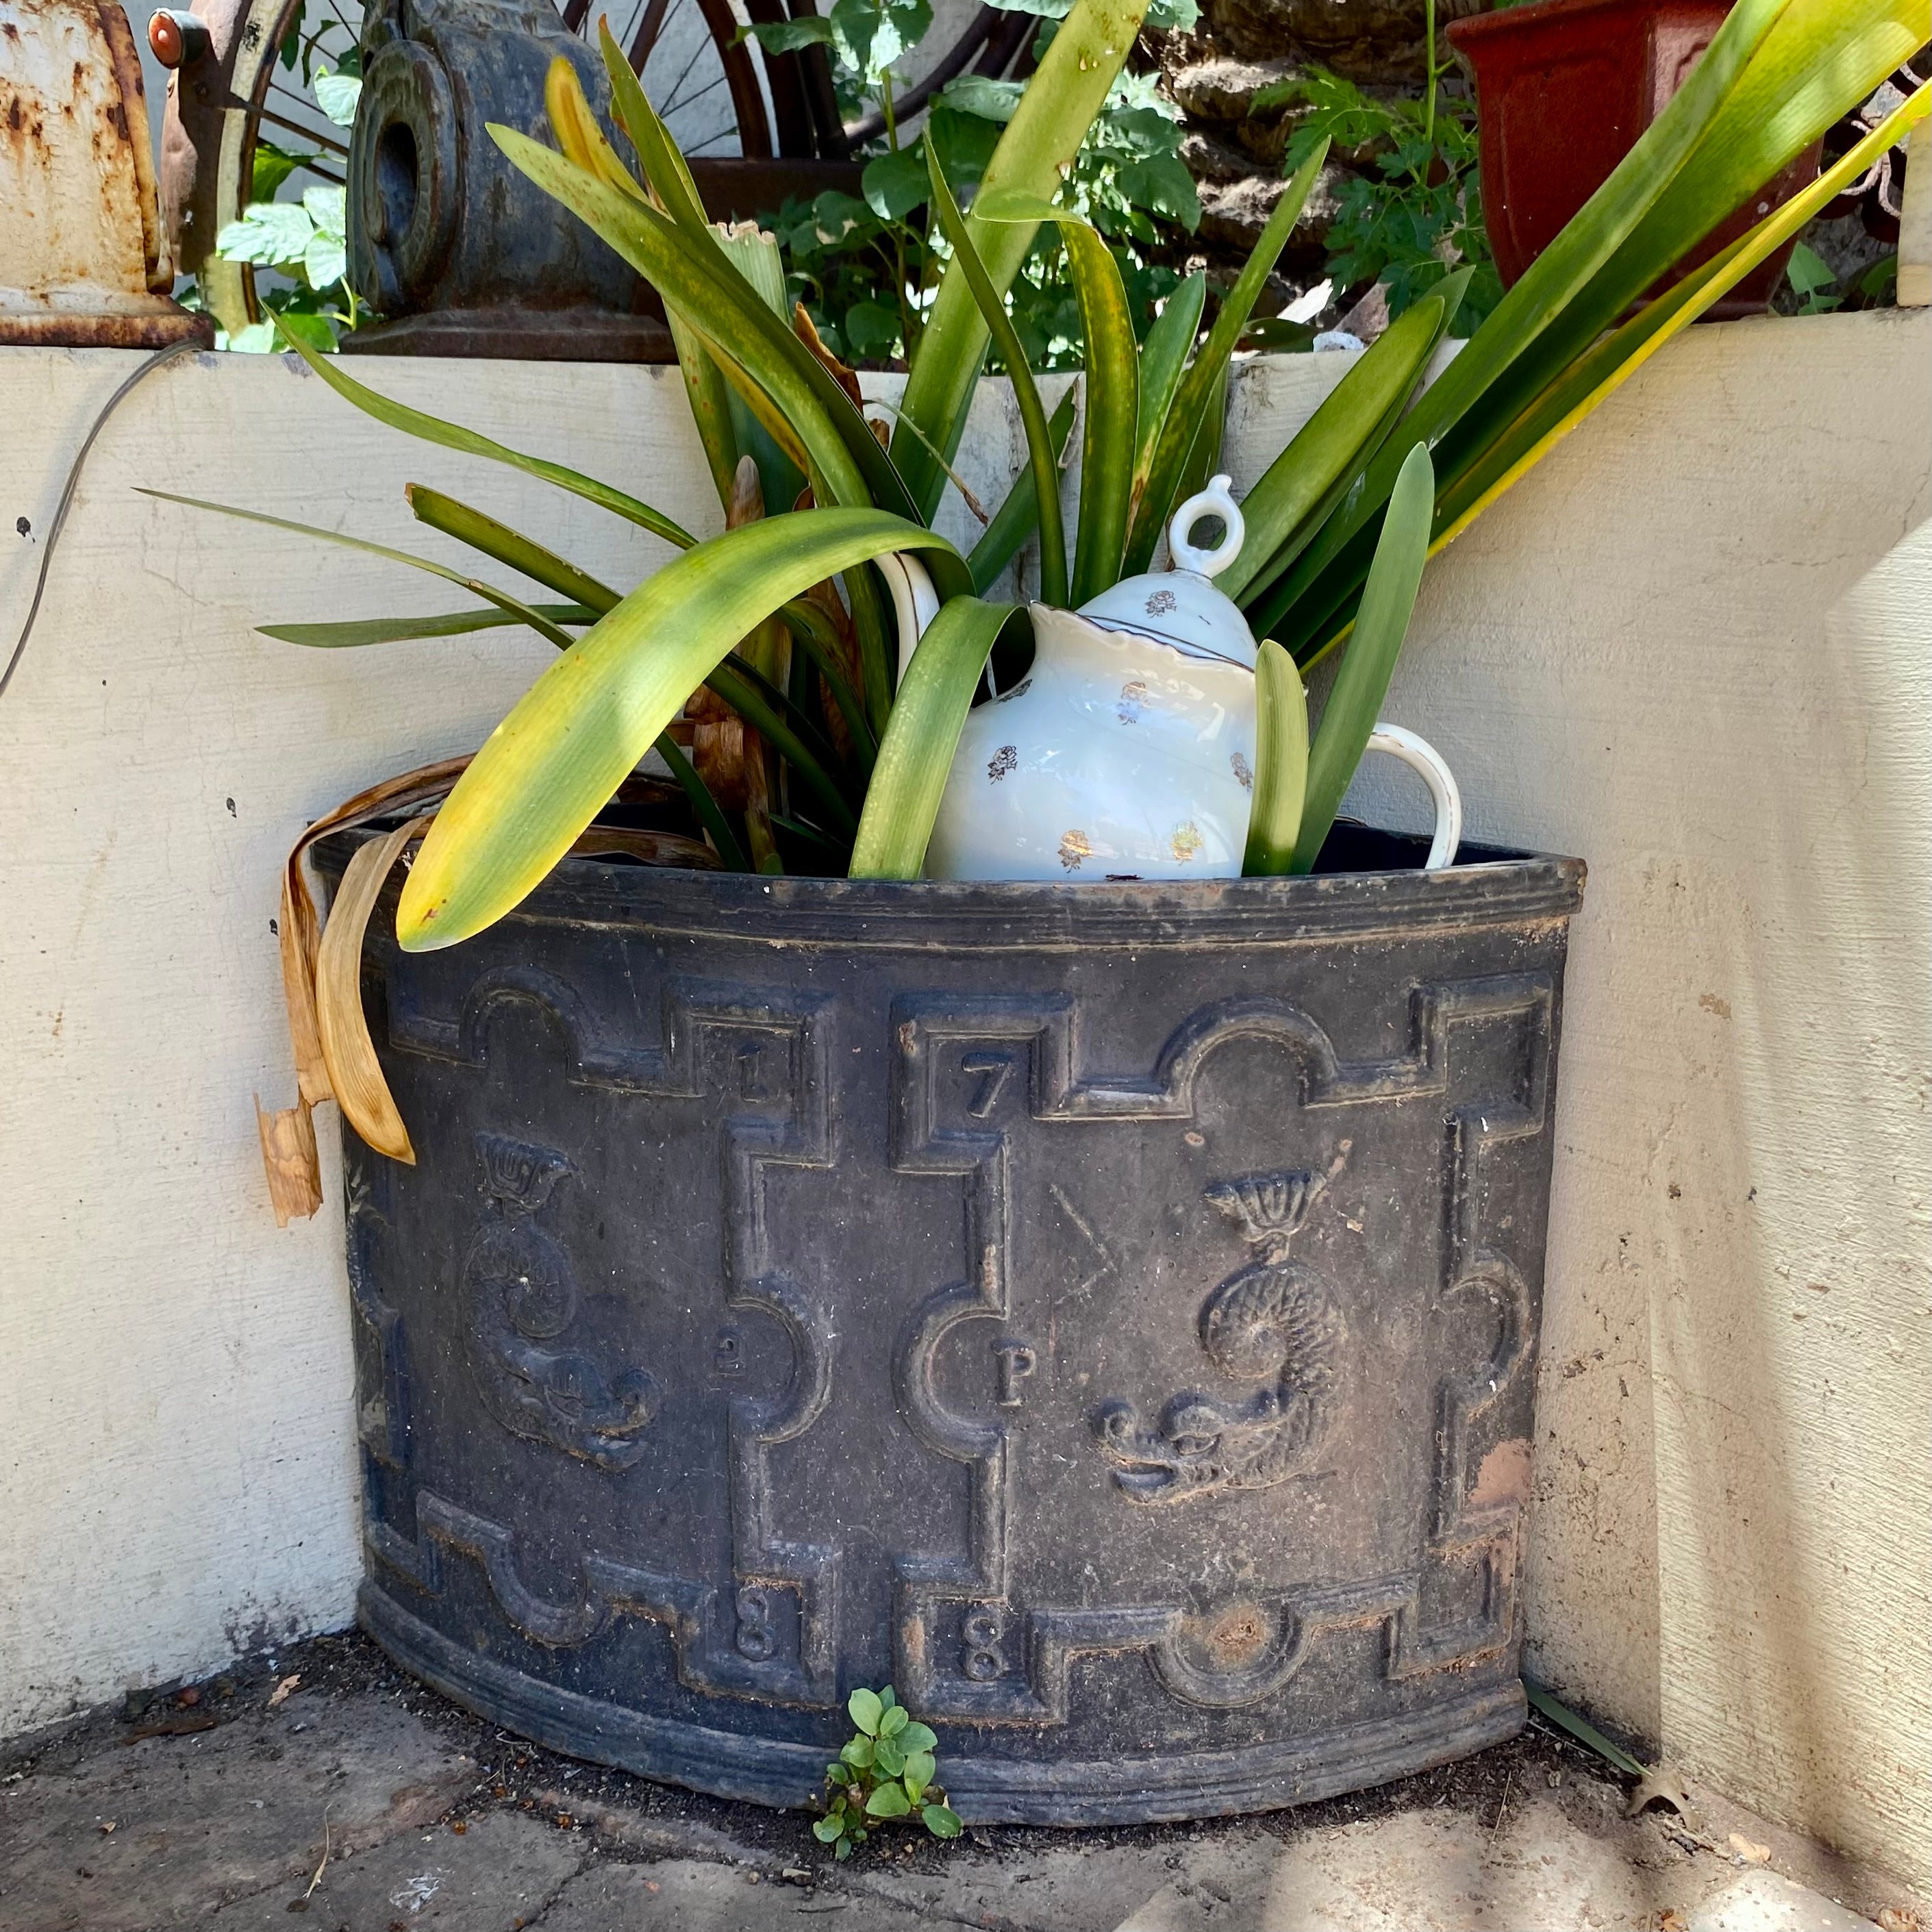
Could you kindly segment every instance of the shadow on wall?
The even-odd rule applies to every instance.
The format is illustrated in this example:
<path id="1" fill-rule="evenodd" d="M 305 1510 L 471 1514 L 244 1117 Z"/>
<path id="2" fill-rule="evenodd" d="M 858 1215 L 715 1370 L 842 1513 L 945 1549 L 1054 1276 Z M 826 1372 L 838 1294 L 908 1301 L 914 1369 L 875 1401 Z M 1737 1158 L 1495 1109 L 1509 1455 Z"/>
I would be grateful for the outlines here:
<path id="1" fill-rule="evenodd" d="M 1579 854 L 1592 866 L 1590 891 L 1573 932 L 1538 1425 L 1538 1508 L 1527 1569 L 1531 1670 L 1738 1798 L 1922 1882 L 1931 1870 L 1921 1822 L 1932 1779 L 1926 1664 L 1928 1479 L 1916 1430 L 1928 1390 L 1924 982 L 1932 952 L 1922 858 L 1932 832 L 1932 620 L 1923 316 L 1906 311 L 1864 332 L 1796 321 L 1719 326 L 1678 345 L 1433 566 L 1385 713 L 1428 733 L 1455 766 L 1471 808 L 1471 836 Z M 1403 776 L 1368 766 L 1344 809 L 1385 824 L 1423 822 Z"/>

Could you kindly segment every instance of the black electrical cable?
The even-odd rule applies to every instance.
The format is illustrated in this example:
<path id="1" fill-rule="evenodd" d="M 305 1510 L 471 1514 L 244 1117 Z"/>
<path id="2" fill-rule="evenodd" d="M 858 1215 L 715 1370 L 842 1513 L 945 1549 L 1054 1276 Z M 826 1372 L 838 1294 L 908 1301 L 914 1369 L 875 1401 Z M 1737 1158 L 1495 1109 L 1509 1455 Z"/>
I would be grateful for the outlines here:
<path id="1" fill-rule="evenodd" d="M 190 336 L 165 346 L 140 364 L 114 392 L 94 419 L 71 466 L 44 546 L 40 567 L 25 622 L 4 672 L 0 672 L 0 698 L 4 697 L 22 658 L 40 608 L 55 550 L 75 495 L 82 470 L 96 438 L 110 416 L 136 386 L 165 363 L 206 346 L 199 337 Z"/>

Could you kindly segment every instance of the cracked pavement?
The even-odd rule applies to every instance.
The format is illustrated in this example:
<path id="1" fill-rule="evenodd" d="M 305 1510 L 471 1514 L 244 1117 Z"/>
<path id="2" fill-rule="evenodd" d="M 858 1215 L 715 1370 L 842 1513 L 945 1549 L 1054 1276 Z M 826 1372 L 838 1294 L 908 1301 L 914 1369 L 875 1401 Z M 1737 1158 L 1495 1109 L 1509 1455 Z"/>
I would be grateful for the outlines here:
<path id="1" fill-rule="evenodd" d="M 1712 1802 L 1700 1842 L 1669 1814 L 1624 1820 L 1621 1788 L 1568 1741 L 1537 1730 L 1481 1756 L 1372 1792 L 1247 1820 L 1080 1832 L 979 1828 L 953 1845 L 886 1833 L 842 1867 L 811 1838 L 802 1816 L 708 1799 L 544 1752 L 470 1716 L 394 1670 L 366 1640 L 352 1634 L 291 1646 L 200 1685 L 162 1686 L 0 1753 L 0 1932 L 266 1932 L 296 1918 L 316 1932 L 764 1932 L 764 1928 L 884 1932 L 962 1927 L 985 1932 L 1538 1932 L 1538 1928 L 1630 1928 L 1630 1932 L 1842 1932 L 1926 1924 L 1896 1887 Z"/>

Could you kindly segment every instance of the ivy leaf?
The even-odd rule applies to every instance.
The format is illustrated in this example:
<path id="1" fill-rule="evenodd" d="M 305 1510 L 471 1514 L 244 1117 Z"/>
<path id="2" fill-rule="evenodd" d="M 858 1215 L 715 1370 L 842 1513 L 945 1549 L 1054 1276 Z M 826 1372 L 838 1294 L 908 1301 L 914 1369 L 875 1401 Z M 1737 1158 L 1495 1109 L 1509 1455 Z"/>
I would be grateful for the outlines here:
<path id="1" fill-rule="evenodd" d="M 914 1720 L 908 1723 L 898 1734 L 897 1741 L 902 1749 L 909 1754 L 934 1751 L 938 1742 L 936 1733 L 924 1724 Z"/>
<path id="2" fill-rule="evenodd" d="M 317 104 L 330 121 L 339 127 L 352 127 L 363 84 L 358 76 L 320 70 L 314 76 L 313 88 Z"/>
<path id="3" fill-rule="evenodd" d="M 848 1712 L 854 1724 L 868 1738 L 877 1736 L 885 1707 L 879 1695 L 867 1688 L 856 1689 L 848 1699 Z"/>
<path id="4" fill-rule="evenodd" d="M 258 202 L 251 204 L 239 220 L 224 225 L 217 236 L 217 251 L 224 260 L 268 266 L 300 261 L 314 232 L 314 224 L 302 205 L 292 202 Z"/>
<path id="5" fill-rule="evenodd" d="M 766 52 L 780 54 L 792 52 L 812 45 L 832 45 L 834 38 L 832 22 L 822 16 L 812 14 L 800 19 L 752 22 L 736 35 L 736 42 L 740 43 L 748 37 L 755 37 Z"/>
<path id="6" fill-rule="evenodd" d="M 898 220 L 926 202 L 930 193 L 929 179 L 922 144 L 918 143 L 876 158 L 867 164 L 862 178 L 866 200 L 874 213 L 884 220 Z"/>
<path id="7" fill-rule="evenodd" d="M 1131 202 L 1177 221 L 1191 232 L 1198 226 L 1202 210 L 1196 184 L 1178 154 L 1165 152 L 1131 162 L 1120 170 L 1115 181 L 1119 190 Z"/>
<path id="8" fill-rule="evenodd" d="M 906 1754 L 891 1736 L 882 1736 L 877 1743 L 874 1762 L 875 1769 L 888 1778 L 898 1777 L 903 1771 Z M 887 1712 L 888 1718 L 893 1714 Z"/>
<path id="9" fill-rule="evenodd" d="M 960 1835 L 962 1828 L 962 1822 L 956 1814 L 946 1805 L 934 1804 L 924 1806 L 922 1816 L 927 1828 L 936 1837 L 944 1839 L 955 1838 Z"/>
<path id="10" fill-rule="evenodd" d="M 912 1807 L 904 1790 L 896 1781 L 882 1784 L 872 1792 L 866 1805 L 868 1814 L 874 1818 L 887 1819 L 908 1815 Z"/>
<path id="11" fill-rule="evenodd" d="M 913 1753 L 905 1758 L 902 1777 L 908 1795 L 916 1804 L 933 1780 L 936 1768 L 935 1759 L 931 1752 L 922 1750 Z"/>
<path id="12" fill-rule="evenodd" d="M 995 80 L 984 76 L 970 74 L 958 76 L 946 84 L 941 97 L 947 106 L 962 113 L 998 122 L 1010 122 L 1017 108 L 1023 84 L 1016 81 Z"/>
<path id="13" fill-rule="evenodd" d="M 302 265 L 304 274 L 310 288 L 320 291 L 330 287 L 344 278 L 346 267 L 346 242 L 342 236 L 319 230 L 311 238 L 304 254 Z"/>

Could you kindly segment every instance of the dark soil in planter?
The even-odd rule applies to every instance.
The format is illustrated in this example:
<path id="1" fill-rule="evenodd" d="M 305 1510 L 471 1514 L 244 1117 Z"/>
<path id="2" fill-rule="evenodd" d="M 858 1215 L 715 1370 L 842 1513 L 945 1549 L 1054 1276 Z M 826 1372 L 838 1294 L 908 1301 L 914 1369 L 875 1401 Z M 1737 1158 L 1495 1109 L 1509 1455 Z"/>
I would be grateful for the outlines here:
<path id="1" fill-rule="evenodd" d="M 369 1553 L 364 1625 L 405 1666 L 494 1721 L 551 1748 L 736 1798 L 800 1804 L 845 1735 L 848 1691 L 886 1682 L 939 1733 L 943 1776 L 968 1821 L 1121 1824 L 1300 1803 L 1436 1766 L 1512 1735 L 1523 1722 L 1516 1579 L 1526 1501 L 1564 950 L 1580 866 L 1473 849 L 1448 873 L 1414 871 L 1417 844 L 1342 830 L 1333 860 L 1412 868 L 1217 884 L 1010 886 L 767 879 L 568 861 L 513 917 L 458 948 L 405 957 L 379 908 L 367 955 L 364 1000 L 419 1164 L 346 1150 Z"/>

